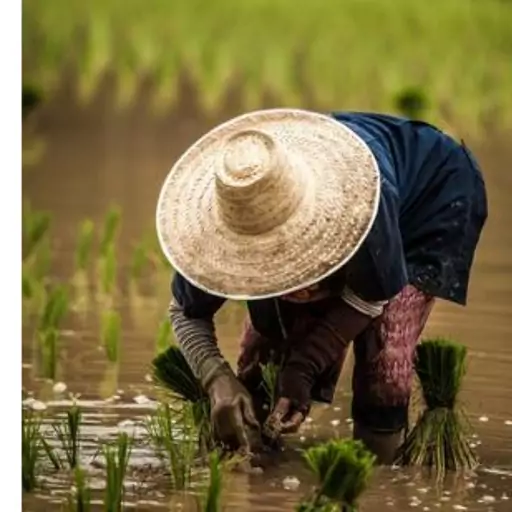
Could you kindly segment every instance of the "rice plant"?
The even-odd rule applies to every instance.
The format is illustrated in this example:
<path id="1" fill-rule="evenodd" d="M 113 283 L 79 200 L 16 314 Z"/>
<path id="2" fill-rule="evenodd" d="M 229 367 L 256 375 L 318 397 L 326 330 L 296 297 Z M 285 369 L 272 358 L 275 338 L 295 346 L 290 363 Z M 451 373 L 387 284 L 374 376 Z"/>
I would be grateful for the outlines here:
<path id="1" fill-rule="evenodd" d="M 147 241 L 148 240 L 144 239 L 136 245 L 134 249 L 130 265 L 130 275 L 131 279 L 136 280 L 141 278 L 145 267 L 147 266 L 150 261 L 149 254 L 149 246 Z"/>
<path id="2" fill-rule="evenodd" d="M 446 339 L 430 339 L 418 344 L 415 368 L 419 380 L 425 407 L 416 424 L 407 436 L 398 456 L 398 462 L 407 465 L 424 465 L 434 472 L 438 480 L 444 478 L 446 471 L 464 471 L 474 469 L 478 464 L 478 460 L 470 445 L 470 424 L 463 408 L 458 401 L 458 397 L 466 370 L 466 362 L 467 350 L 465 346 Z"/>
<path id="3" fill-rule="evenodd" d="M 64 285 L 56 285 L 49 290 L 40 318 L 38 327 L 40 331 L 46 331 L 49 329 L 58 329 L 69 308 L 69 296 L 67 287 Z"/>
<path id="4" fill-rule="evenodd" d="M 115 246 L 116 236 L 117 236 L 121 220 L 121 210 L 116 206 L 112 206 L 107 213 L 104 220 L 100 244 L 100 255 L 102 258 L 106 258 L 110 249 Z"/>
<path id="5" fill-rule="evenodd" d="M 168 392 L 174 399 L 192 404 L 192 411 L 196 427 L 199 432 L 199 442 L 202 449 L 206 449 L 210 448 L 214 445 L 213 432 L 212 426 L 210 420 L 210 401 L 208 395 L 203 389 L 200 382 L 195 376 L 180 350 L 178 346 L 170 346 L 153 360 L 153 377 L 156 383 Z"/>
<path id="6" fill-rule="evenodd" d="M 39 466 L 43 461 L 43 456 L 46 455 L 56 470 L 61 468 L 58 458 L 53 450 L 43 437 L 41 431 L 41 418 L 32 411 L 22 408 L 22 470 L 22 487 L 25 492 L 30 492 L 37 486 Z"/>
<path id="7" fill-rule="evenodd" d="M 269 408 L 271 411 L 274 409 L 277 390 L 278 380 L 280 368 L 277 364 L 270 362 L 261 366 L 262 380 L 262 386 L 268 398 L 269 402 Z"/>
<path id="8" fill-rule="evenodd" d="M 36 276 L 33 270 L 29 265 L 23 264 L 22 267 L 22 308 L 23 320 L 25 320 L 25 314 L 39 313 L 41 306 L 46 300 L 46 288 L 44 282 Z"/>
<path id="9" fill-rule="evenodd" d="M 109 295 L 114 289 L 116 282 L 117 266 L 117 262 L 115 250 L 115 245 L 112 243 L 105 248 L 105 252 L 99 260 L 100 270 L 100 283 L 102 292 Z"/>
<path id="10" fill-rule="evenodd" d="M 57 371 L 58 349 L 58 331 L 52 327 L 38 332 L 41 360 L 41 376 L 46 379 L 55 380 Z"/>
<path id="11" fill-rule="evenodd" d="M 203 512 L 221 512 L 221 500 L 223 480 L 223 473 L 219 451 L 215 450 L 211 452 L 209 459 L 209 479 L 207 488 L 199 500 L 199 509 Z"/>
<path id="12" fill-rule="evenodd" d="M 195 423 L 191 404 L 183 404 L 181 410 L 172 409 L 169 404 L 162 404 L 157 409 L 155 413 L 146 420 L 146 430 L 149 438 L 157 453 L 165 462 L 170 474 L 172 487 L 177 490 L 186 489 L 190 483 L 195 456 L 197 452 L 197 439 L 198 433 Z"/>
<path id="13" fill-rule="evenodd" d="M 92 246 L 94 239 L 94 222 L 89 219 L 85 219 L 81 224 L 79 230 L 76 250 L 75 255 L 75 265 L 78 270 L 85 271 L 90 259 Z"/>
<path id="14" fill-rule="evenodd" d="M 104 512 L 121 512 L 124 496 L 124 482 L 126 475 L 133 445 L 133 439 L 129 437 L 126 433 L 120 433 L 114 444 L 107 444 L 102 447 L 102 452 L 105 460 L 106 468 L 106 485 L 104 503 Z"/>
<path id="15" fill-rule="evenodd" d="M 52 246 L 50 237 L 44 237 L 38 245 L 36 250 L 32 256 L 30 263 L 34 276 L 41 281 L 47 281 L 51 271 L 52 255 Z"/>
<path id="16" fill-rule="evenodd" d="M 86 472 L 81 467 L 76 467 L 73 473 L 73 483 L 74 483 L 71 494 L 68 499 L 68 510 L 71 512 L 90 512 L 92 509 L 91 501 L 92 495 L 91 490 L 87 482 Z"/>
<path id="17" fill-rule="evenodd" d="M 23 409 L 22 414 L 22 486 L 24 491 L 29 492 L 33 490 L 37 484 L 37 468 L 41 455 L 41 435 L 40 431 L 41 425 L 41 421 L 29 412 Z"/>
<path id="18" fill-rule="evenodd" d="M 172 341 L 172 329 L 170 321 L 168 319 L 164 319 L 160 324 L 157 335 L 156 340 L 156 351 L 157 355 L 162 353 L 166 351 L 169 347 Z"/>
<path id="19" fill-rule="evenodd" d="M 101 322 L 101 340 L 106 352 L 107 357 L 110 362 L 117 362 L 119 355 L 120 347 L 121 322 L 121 318 L 118 312 L 111 310 L 107 310 L 102 313 Z"/>
<path id="20" fill-rule="evenodd" d="M 375 461 L 375 456 L 366 449 L 361 441 L 349 439 L 335 439 L 308 449 L 304 454 L 307 465 L 317 479 L 317 486 L 312 496 L 300 503 L 296 510 L 302 512 L 323 512 L 341 509 L 342 512 L 355 512 L 358 508 L 358 499 L 366 488 L 372 474 Z"/>
<path id="21" fill-rule="evenodd" d="M 140 77 L 147 75 L 155 85 L 151 100 L 163 115 L 179 100 L 179 85 L 184 69 L 192 80 L 202 106 L 207 109 L 217 109 L 235 81 L 241 83 L 240 98 L 246 110 L 261 105 L 261 95 L 268 92 L 277 100 L 293 107 L 312 103 L 321 109 L 340 103 L 381 111 L 393 110 L 395 90 L 403 84 L 415 83 L 428 84 L 432 107 L 430 114 L 435 120 L 445 120 L 447 108 L 467 131 L 477 132 L 478 127 L 485 129 L 485 119 L 494 109 L 500 113 L 493 122 L 509 127 L 512 120 L 512 77 L 509 71 L 512 15 L 509 3 L 504 1 L 468 2 L 462 12 L 459 0 L 435 0 L 427 2 L 372 0 L 371 9 L 361 8 L 360 0 L 344 0 L 342 17 L 339 2 L 313 3 L 307 0 L 261 0 L 250 4 L 223 0 L 203 6 L 199 16 L 194 2 L 159 2 L 147 10 L 144 2 L 136 2 L 127 10 L 125 3 L 111 2 L 87 3 L 91 13 L 87 20 L 73 2 L 42 2 L 27 0 L 23 3 L 23 57 L 33 63 L 24 70 L 24 79 L 42 85 L 44 94 L 57 85 L 70 47 L 74 48 L 77 63 L 77 88 L 81 99 L 90 100 L 101 83 L 106 69 L 110 67 L 117 77 L 118 98 L 122 104 L 135 99 Z M 459 63 L 464 61 L 470 48 L 473 65 L 462 75 Z M 331 48 L 347 48 L 341 64 Z M 173 40 L 164 56 L 161 51 L 162 41 Z M 445 98 L 454 98 L 447 107 Z M 347 46 L 347 40 L 359 43 Z M 362 39 L 359 34 L 373 34 Z M 120 49 L 118 39 L 125 41 Z M 418 52 L 418 36 L 422 41 Z"/>
<path id="22" fill-rule="evenodd" d="M 80 430 L 82 418 L 81 410 L 75 402 L 66 413 L 66 418 L 59 423 L 54 425 L 54 429 L 57 437 L 60 443 L 70 469 L 75 469 L 79 465 L 80 447 Z"/>
<path id="23" fill-rule="evenodd" d="M 51 225 L 51 215 L 47 212 L 36 211 L 32 210 L 30 203 L 26 202 L 24 205 L 22 213 L 22 258 L 24 261 L 33 255 L 38 246 L 48 233 Z"/>
<path id="24" fill-rule="evenodd" d="M 36 293 L 35 288 L 36 290 L 36 283 L 34 278 L 32 274 L 28 272 L 24 267 L 22 270 L 22 295 L 23 299 L 32 299 Z"/>

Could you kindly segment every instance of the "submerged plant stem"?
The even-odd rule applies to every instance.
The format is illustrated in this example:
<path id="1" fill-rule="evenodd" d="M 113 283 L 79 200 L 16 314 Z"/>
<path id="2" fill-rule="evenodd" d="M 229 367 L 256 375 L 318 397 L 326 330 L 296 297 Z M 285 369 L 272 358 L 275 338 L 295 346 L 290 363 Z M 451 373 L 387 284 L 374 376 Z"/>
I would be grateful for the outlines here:
<path id="1" fill-rule="evenodd" d="M 54 429 L 64 451 L 68 465 L 71 469 L 75 469 L 79 465 L 80 445 L 80 430 L 82 418 L 81 410 L 75 403 L 66 413 L 66 417 L 60 424 L 54 425 Z"/>
<path id="2" fill-rule="evenodd" d="M 104 446 L 102 451 L 105 459 L 106 467 L 106 486 L 104 504 L 104 512 L 121 512 L 124 495 L 124 483 L 133 444 L 133 439 L 128 437 L 127 433 L 121 433 L 114 444 Z"/>

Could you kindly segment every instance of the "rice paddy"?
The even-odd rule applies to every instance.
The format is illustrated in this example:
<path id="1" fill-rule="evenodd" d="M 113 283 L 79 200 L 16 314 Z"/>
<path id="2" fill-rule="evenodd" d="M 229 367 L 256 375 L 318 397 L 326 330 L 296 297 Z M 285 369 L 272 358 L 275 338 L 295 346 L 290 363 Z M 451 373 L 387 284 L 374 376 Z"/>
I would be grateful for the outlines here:
<path id="1" fill-rule="evenodd" d="M 41 383 L 38 387 L 44 402 L 25 397 L 23 428 L 23 468 L 22 481 L 26 496 L 36 497 L 55 482 L 61 482 L 62 489 L 53 501 L 69 511 L 105 510 L 118 512 L 135 503 L 160 503 L 168 498 L 174 503 L 189 504 L 183 510 L 220 511 L 232 495 L 231 481 L 238 481 L 241 464 L 230 464 L 216 446 L 209 419 L 210 410 L 208 400 L 175 344 L 169 322 L 165 318 L 168 301 L 169 266 L 161 258 L 156 244 L 143 237 L 130 264 L 123 268 L 117 260 L 122 229 L 121 210 L 112 210 L 103 222 L 88 228 L 87 250 L 74 251 L 69 265 L 71 277 L 79 271 L 85 286 L 71 287 L 49 274 L 41 275 L 34 271 L 39 257 L 53 262 L 51 228 L 35 243 L 25 264 L 22 285 L 24 301 L 24 325 L 32 337 L 37 371 L 30 379 Z M 295 438 L 283 452 L 288 458 L 298 451 L 293 467 L 301 482 L 284 509 L 306 511 L 355 511 L 365 499 L 365 489 L 373 486 L 373 460 L 361 447 L 349 441 L 350 429 L 340 430 L 344 438 L 327 441 L 325 436 L 315 437 L 330 423 L 326 417 L 318 424 L 306 422 L 304 431 L 309 449 Z M 131 319 L 122 305 L 134 299 L 139 306 L 157 293 L 162 295 L 147 337 L 137 339 L 150 350 L 144 358 L 129 359 L 137 370 L 147 372 L 147 379 L 129 386 L 120 363 L 126 357 L 125 344 L 133 348 Z M 65 374 L 74 388 L 73 371 L 87 371 L 87 365 L 100 365 L 104 374 L 100 387 L 101 405 L 94 401 L 86 387 L 81 388 L 83 396 L 67 398 L 66 391 L 56 391 L 56 385 Z M 267 364 L 262 368 L 264 392 L 271 407 L 274 400 L 279 367 Z M 66 372 L 66 361 L 72 361 L 76 343 L 88 346 L 93 356 Z M 75 306 L 85 293 L 90 303 L 97 304 L 97 315 L 91 317 L 90 311 L 79 315 Z M 400 489 L 414 480 L 400 470 L 390 488 Z M 103 279 L 109 272 L 93 273 L 110 257 L 114 278 Z M 98 431 L 97 422 L 109 422 L 111 418 L 120 418 Z M 474 435 L 468 431 L 463 438 L 474 446 Z M 135 291 L 129 284 L 135 281 L 145 285 Z M 427 504 L 447 497 L 433 494 Z M 67 326 L 83 325 L 78 335 Z M 446 464 L 445 482 L 454 469 Z M 439 375 L 431 373 L 435 383 L 445 382 Z M 283 455 L 276 451 L 275 468 Z M 157 292 L 160 280 L 168 284 Z M 77 229 L 83 232 L 84 221 Z M 144 274 L 151 268 L 151 276 Z"/>

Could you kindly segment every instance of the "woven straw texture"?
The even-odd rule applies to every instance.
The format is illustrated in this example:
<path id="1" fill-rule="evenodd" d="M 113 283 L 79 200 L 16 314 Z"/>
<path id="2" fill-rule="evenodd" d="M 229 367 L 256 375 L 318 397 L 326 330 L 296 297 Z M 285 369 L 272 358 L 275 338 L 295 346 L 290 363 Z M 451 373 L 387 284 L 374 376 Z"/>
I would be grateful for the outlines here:
<path id="1" fill-rule="evenodd" d="M 292 109 L 273 109 L 253 112 L 233 119 L 213 129 L 187 150 L 170 171 L 163 185 L 158 202 L 156 217 L 157 231 L 162 249 L 174 268 L 198 287 L 215 295 L 235 299 L 255 299 L 272 297 L 292 292 L 315 283 L 337 270 L 353 256 L 371 228 L 378 206 L 380 186 L 378 166 L 369 148 L 352 130 L 326 115 Z"/>

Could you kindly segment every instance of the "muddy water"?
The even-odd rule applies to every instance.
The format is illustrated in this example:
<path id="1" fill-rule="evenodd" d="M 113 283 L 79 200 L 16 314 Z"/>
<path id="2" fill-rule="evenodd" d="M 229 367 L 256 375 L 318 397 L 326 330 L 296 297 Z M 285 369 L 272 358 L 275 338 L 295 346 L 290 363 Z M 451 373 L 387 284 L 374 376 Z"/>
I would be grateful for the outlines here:
<path id="1" fill-rule="evenodd" d="M 475 444 L 484 464 L 478 474 L 466 480 L 448 481 L 442 489 L 434 489 L 431 482 L 413 473 L 388 469 L 378 470 L 362 503 L 365 512 L 390 509 L 512 511 L 512 288 L 512 212 L 509 198 L 512 191 L 512 177 L 506 164 L 512 156 L 512 150 L 497 138 L 474 147 L 483 164 L 489 191 L 490 217 L 475 263 L 468 307 L 464 308 L 438 303 L 425 334 L 446 334 L 465 342 L 470 349 L 470 368 L 463 395 L 476 431 Z M 64 91 L 58 102 L 43 108 L 32 120 L 35 132 L 44 137 L 45 152 L 39 164 L 24 171 L 24 192 L 36 208 L 49 209 L 54 215 L 54 275 L 71 280 L 74 242 L 77 224 L 86 216 L 99 221 L 112 201 L 123 209 L 122 232 L 119 242 L 119 265 L 127 266 L 132 245 L 153 226 L 153 214 L 159 186 L 176 155 L 217 120 L 201 116 L 188 101 L 165 119 L 150 118 L 142 104 L 126 113 L 115 112 L 106 93 L 89 108 L 78 107 Z M 164 480 L 143 470 L 146 464 L 156 462 L 142 436 L 142 421 L 155 404 L 139 397 L 153 397 L 151 384 L 147 382 L 148 366 L 153 356 L 156 327 L 167 311 L 169 276 L 160 272 L 136 291 L 121 277 L 115 306 L 123 315 L 122 353 L 118 365 L 108 364 L 98 338 L 98 312 L 102 307 L 91 283 L 89 292 L 81 292 L 66 323 L 59 357 L 58 380 L 66 383 L 68 390 L 79 394 L 84 413 L 84 463 L 91 462 L 99 442 L 114 436 L 121 428 L 135 433 L 138 439 L 132 459 L 134 473 L 130 476 L 127 500 L 136 510 L 175 510 L 192 508 L 190 498 L 179 496 L 172 498 Z M 311 420 L 300 434 L 290 440 L 290 447 L 279 464 L 261 476 L 229 475 L 224 498 L 228 510 L 289 510 L 311 482 L 303 469 L 297 449 L 309 443 L 335 435 L 350 435 L 350 359 L 341 378 L 333 407 L 313 409 Z M 48 404 L 47 419 L 57 418 L 69 403 L 67 394 L 56 396 L 51 383 L 38 380 L 34 347 L 29 329 L 25 329 L 23 344 L 23 386 Z M 60 503 L 70 488 L 68 482 L 60 477 L 47 476 L 41 489 L 24 500 L 24 511 L 62 510 Z M 241 319 L 240 308 L 228 307 L 219 316 L 219 333 L 223 350 L 232 362 L 237 356 L 237 335 Z M 298 490 L 286 490 L 282 480 L 292 475 L 302 482 Z M 100 471 L 90 464 L 93 488 L 101 490 Z M 219 119 L 235 113 L 228 108 Z"/>

